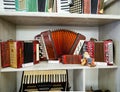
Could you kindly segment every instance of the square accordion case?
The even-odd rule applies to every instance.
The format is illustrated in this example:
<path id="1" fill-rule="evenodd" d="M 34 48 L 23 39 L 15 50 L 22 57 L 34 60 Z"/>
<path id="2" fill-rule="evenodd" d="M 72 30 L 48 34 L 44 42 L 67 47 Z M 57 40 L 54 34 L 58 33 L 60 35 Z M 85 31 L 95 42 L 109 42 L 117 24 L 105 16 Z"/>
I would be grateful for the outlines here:
<path id="1" fill-rule="evenodd" d="M 79 55 L 79 51 L 81 47 L 80 47 L 82 43 L 83 45 L 84 41 L 86 38 L 85 36 L 79 33 L 76 33 L 76 32 L 64 29 L 57 29 L 59 30 L 49 31 L 51 30 L 41 32 L 39 35 L 35 36 L 35 39 L 39 41 L 40 43 L 40 60 L 55 60 L 59 59 L 64 55 Z"/>

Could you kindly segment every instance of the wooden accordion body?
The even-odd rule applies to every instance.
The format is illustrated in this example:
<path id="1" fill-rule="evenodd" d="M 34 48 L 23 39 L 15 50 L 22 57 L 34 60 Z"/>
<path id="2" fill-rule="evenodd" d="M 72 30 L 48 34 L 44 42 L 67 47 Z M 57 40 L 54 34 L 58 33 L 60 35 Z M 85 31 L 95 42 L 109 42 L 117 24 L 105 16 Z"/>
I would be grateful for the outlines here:
<path id="1" fill-rule="evenodd" d="M 42 32 L 40 32 L 42 33 L 38 35 L 34 38 L 38 40 L 39 40 L 39 41 L 41 45 L 41 47 L 40 47 L 42 52 L 41 53 L 41 58 L 45 58 L 45 56 L 47 60 L 55 60 L 62 57 L 62 55 L 72 55 L 74 54 L 77 47 L 80 41 L 81 40 L 85 40 L 85 36 L 82 35 L 73 31 L 62 29 L 57 29 L 59 30 L 50 31 L 50 30 Z"/>

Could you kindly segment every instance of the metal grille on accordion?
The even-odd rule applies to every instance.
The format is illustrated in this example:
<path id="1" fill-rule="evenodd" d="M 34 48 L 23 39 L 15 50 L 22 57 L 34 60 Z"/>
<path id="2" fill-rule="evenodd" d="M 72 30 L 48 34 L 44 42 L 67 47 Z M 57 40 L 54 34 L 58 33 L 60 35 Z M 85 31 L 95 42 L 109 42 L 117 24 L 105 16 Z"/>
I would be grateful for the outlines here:
<path id="1" fill-rule="evenodd" d="M 23 72 L 23 74 L 21 84 L 20 92 L 28 91 L 32 90 L 33 91 L 43 91 L 56 90 L 60 90 L 64 91 L 68 90 L 68 77 L 67 70 L 45 70 L 41 71 L 37 70 L 38 71 L 27 71 Z"/>
<path id="2" fill-rule="evenodd" d="M 73 13 L 79 13 L 79 14 L 83 13 L 83 7 L 82 9 L 83 5 L 82 3 L 84 2 L 81 0 L 72 0 L 72 3 L 70 5 L 70 12 Z"/>

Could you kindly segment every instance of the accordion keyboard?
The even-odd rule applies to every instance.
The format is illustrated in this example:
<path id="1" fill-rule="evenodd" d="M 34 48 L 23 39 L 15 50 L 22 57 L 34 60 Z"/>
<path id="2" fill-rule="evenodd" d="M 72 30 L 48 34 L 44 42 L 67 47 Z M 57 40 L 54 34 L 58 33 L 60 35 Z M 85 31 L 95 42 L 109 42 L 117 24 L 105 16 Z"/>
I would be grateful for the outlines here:
<path id="1" fill-rule="evenodd" d="M 64 91 L 69 90 L 68 83 L 68 79 L 67 70 L 45 70 L 41 71 L 37 70 L 35 71 L 24 71 L 23 74 L 21 84 L 20 91 L 18 92 L 28 92 L 33 91 L 31 92 L 36 91 L 50 91 L 52 90 L 57 91 L 55 90 Z"/>
<path id="2" fill-rule="evenodd" d="M 31 71 L 33 72 L 29 71 L 25 71 L 23 77 L 23 81 L 22 79 L 23 83 L 24 84 L 30 84 L 41 83 L 52 82 L 50 83 L 59 82 L 66 82 L 67 80 L 66 70 L 45 70 L 47 71 L 43 70 L 45 71 Z"/>

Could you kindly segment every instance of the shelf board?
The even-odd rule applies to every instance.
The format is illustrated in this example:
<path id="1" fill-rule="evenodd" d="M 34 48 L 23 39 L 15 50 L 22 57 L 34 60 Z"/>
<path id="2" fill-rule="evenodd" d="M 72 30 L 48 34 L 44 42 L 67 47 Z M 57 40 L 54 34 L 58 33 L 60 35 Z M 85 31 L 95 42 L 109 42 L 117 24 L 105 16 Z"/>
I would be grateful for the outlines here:
<path id="1" fill-rule="evenodd" d="M 99 26 L 107 24 L 115 21 L 119 21 L 120 20 L 120 16 L 118 15 L 109 15 L 93 14 L 77 14 L 71 13 L 73 14 L 69 13 L 53 13 L 37 12 L 6 12 L 2 11 L 1 13 L 0 11 L 0 18 L 2 19 L 10 22 L 17 25 L 60 25 L 71 26 L 69 25 L 76 26 Z"/>
<path id="2" fill-rule="evenodd" d="M 98 66 L 94 67 L 82 66 L 79 64 L 64 64 L 60 63 L 56 64 L 50 63 L 43 61 L 45 62 L 42 62 L 38 64 L 27 67 L 21 68 L 17 68 L 19 69 L 9 67 L 5 68 L 3 68 L 2 67 L 1 72 L 9 72 L 22 71 L 37 70 L 47 70 L 62 69 L 108 69 L 109 68 L 114 69 L 115 68 L 116 70 L 117 66 L 116 65 L 110 66 Z"/>

